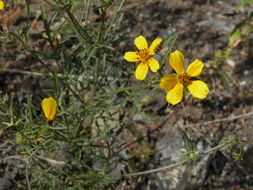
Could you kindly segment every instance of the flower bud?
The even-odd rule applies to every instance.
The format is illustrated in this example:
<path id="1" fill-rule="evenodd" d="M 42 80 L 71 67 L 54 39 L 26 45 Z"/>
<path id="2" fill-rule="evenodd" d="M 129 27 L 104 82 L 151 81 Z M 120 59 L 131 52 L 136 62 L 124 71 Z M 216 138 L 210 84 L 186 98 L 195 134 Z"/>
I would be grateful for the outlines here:
<path id="1" fill-rule="evenodd" d="M 0 1 L 0 10 L 4 9 L 4 2 L 1 0 Z"/>
<path id="2" fill-rule="evenodd" d="M 42 137 L 38 137 L 37 139 L 36 137 L 36 141 L 40 141 L 44 140 Z"/>
<path id="3" fill-rule="evenodd" d="M 48 121 L 50 121 L 54 119 L 56 115 L 57 107 L 57 103 L 55 99 L 51 97 L 47 98 L 45 98 L 43 99 L 41 104 L 43 112 L 44 112 L 44 114 Z"/>

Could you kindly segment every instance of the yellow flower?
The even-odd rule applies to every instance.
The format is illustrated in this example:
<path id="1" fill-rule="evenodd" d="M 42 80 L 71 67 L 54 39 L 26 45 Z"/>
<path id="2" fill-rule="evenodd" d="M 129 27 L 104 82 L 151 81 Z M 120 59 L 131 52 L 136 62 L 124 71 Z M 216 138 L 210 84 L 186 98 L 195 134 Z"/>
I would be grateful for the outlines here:
<path id="1" fill-rule="evenodd" d="M 185 73 L 184 68 L 184 56 L 181 51 L 176 50 L 176 51 L 171 53 L 169 58 L 169 62 L 171 66 L 175 71 L 177 74 L 177 76 L 172 74 L 168 74 L 161 78 L 160 82 L 160 86 L 163 90 L 167 91 L 166 100 L 170 103 L 174 105 L 182 101 L 183 97 L 184 86 L 186 86 L 191 94 L 196 98 L 205 99 L 209 92 L 209 89 L 207 85 L 203 81 L 199 80 L 191 80 L 192 77 L 197 77 L 201 74 L 204 63 L 197 59 L 189 65 Z"/>
<path id="2" fill-rule="evenodd" d="M 18 144 L 22 144 L 24 141 L 24 139 L 23 139 L 21 134 L 17 134 L 15 140 L 16 138 L 16 143 Z"/>
<path id="3" fill-rule="evenodd" d="M 54 119 L 56 115 L 57 107 L 57 103 L 55 99 L 51 97 L 47 98 L 45 98 L 43 99 L 41 104 L 43 112 L 44 112 L 44 114 L 48 121 L 50 121 Z"/>
<path id="4" fill-rule="evenodd" d="M 150 68 L 152 72 L 157 72 L 157 71 L 159 68 L 160 67 L 158 61 L 151 56 L 155 55 L 159 50 L 160 52 L 162 39 L 160 38 L 156 38 L 152 43 L 150 47 L 148 47 L 148 43 L 145 37 L 141 36 L 137 36 L 139 37 L 135 38 L 134 43 L 138 50 L 139 51 L 131 52 L 126 52 L 124 56 L 124 59 L 130 62 L 136 62 L 140 63 L 137 67 L 135 72 L 135 76 L 137 80 L 144 80 L 147 74 L 148 70 L 148 68 Z"/>
<path id="5" fill-rule="evenodd" d="M 41 137 L 39 137 L 36 139 L 36 141 L 40 141 L 45 140 Z"/>
<path id="6" fill-rule="evenodd" d="M 0 10 L 4 9 L 4 2 L 0 0 Z"/>

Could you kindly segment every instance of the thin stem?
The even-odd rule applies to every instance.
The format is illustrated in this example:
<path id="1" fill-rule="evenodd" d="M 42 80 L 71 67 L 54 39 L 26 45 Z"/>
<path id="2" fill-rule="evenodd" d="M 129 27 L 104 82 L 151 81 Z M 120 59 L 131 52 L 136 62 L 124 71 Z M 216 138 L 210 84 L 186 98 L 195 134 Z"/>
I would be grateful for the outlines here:
<path id="1" fill-rule="evenodd" d="M 170 169 L 176 167 L 185 163 L 191 160 L 191 158 L 188 158 L 180 162 L 170 165 L 165 166 L 163 167 L 150 170 L 139 172 L 132 173 L 128 174 L 124 174 L 123 177 L 129 177 L 141 175 L 146 174 L 152 173 L 160 171 L 167 169 Z"/>
<path id="2" fill-rule="evenodd" d="M 227 118 L 218 119 L 214 120 L 201 123 L 193 124 L 186 125 L 183 127 L 189 127 L 191 128 L 195 126 L 204 125 L 208 125 L 218 123 L 230 121 L 235 120 L 253 115 L 253 111 L 249 112 L 248 113 L 235 116 L 234 116 Z"/>
<path id="3" fill-rule="evenodd" d="M 161 63 L 161 68 L 163 67 L 165 63 L 165 60 L 166 62 L 168 56 L 171 51 L 178 36 L 178 32 L 175 33 L 170 36 L 172 37 L 170 37 L 166 40 L 165 40 L 164 44 L 166 47 L 167 43 L 171 42 L 170 43 L 170 46 L 169 46 L 167 51 L 166 51 L 165 55 L 162 60 Z M 161 70 L 163 69 L 159 69 Z"/>
<path id="4" fill-rule="evenodd" d="M 67 126 L 68 140 L 69 145 L 70 143 L 70 132 L 69 123 L 67 118 L 65 114 L 64 115 L 64 119 Z"/>
<path id="5" fill-rule="evenodd" d="M 70 20 L 69 21 L 74 25 L 77 30 L 76 30 L 83 39 L 86 42 L 90 44 L 92 43 L 91 38 L 88 33 L 79 23 L 75 17 L 70 11 L 67 7 L 67 5 L 66 5 L 61 1 L 63 0 L 59 0 L 60 4 L 61 3 L 63 7 L 61 7 L 67 14 Z"/>
<path id="6" fill-rule="evenodd" d="M 8 72 L 11 73 L 15 73 L 28 75 L 39 76 L 43 76 L 43 74 L 41 73 L 28 71 L 24 71 L 15 69 L 0 69 L 0 73 Z"/>
<path id="7" fill-rule="evenodd" d="M 13 32 L 10 32 L 8 33 L 22 43 L 25 49 L 29 52 L 43 65 L 48 71 L 53 72 L 53 70 L 41 60 L 35 52 L 36 52 L 36 51 L 29 48 L 26 43 L 22 40 L 20 36 Z"/>
<path id="8" fill-rule="evenodd" d="M 120 13 L 125 2 L 125 0 L 122 0 L 116 12 L 116 13 L 113 18 L 109 26 L 108 27 L 108 28 L 105 33 L 104 38 L 105 39 L 107 39 L 107 37 L 112 27 L 112 26 L 114 23 L 116 19 L 117 17 L 118 19 L 118 14 Z"/>
<path id="9" fill-rule="evenodd" d="M 28 188 L 28 190 L 31 190 L 31 187 L 28 175 L 28 167 L 29 161 L 27 161 L 26 164 L 25 172 L 25 176 Z"/>
<path id="10" fill-rule="evenodd" d="M 88 20 L 90 12 L 91 6 L 91 0 L 88 0 L 87 3 L 87 9 L 85 19 L 85 27 L 88 23 Z"/>
<path id="11" fill-rule="evenodd" d="M 41 156 L 37 156 L 38 159 L 45 161 L 49 163 L 54 166 L 63 166 L 67 164 L 63 161 L 60 161 L 51 159 Z"/>

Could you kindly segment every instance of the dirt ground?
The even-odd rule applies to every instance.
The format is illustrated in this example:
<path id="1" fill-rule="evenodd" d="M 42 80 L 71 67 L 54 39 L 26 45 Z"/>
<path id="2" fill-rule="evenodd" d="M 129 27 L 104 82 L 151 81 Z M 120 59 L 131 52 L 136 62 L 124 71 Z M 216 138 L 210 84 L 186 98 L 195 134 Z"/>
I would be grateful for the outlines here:
<path id="1" fill-rule="evenodd" d="M 165 98 L 160 96 L 161 92 L 157 91 L 152 92 L 153 99 L 147 107 L 153 115 L 157 117 L 159 121 L 148 121 L 151 131 L 160 125 L 160 129 L 149 134 L 154 153 L 142 169 L 146 170 L 164 166 L 179 162 L 184 155 L 179 149 L 183 144 L 182 136 L 178 133 L 177 126 L 195 135 L 198 149 L 207 150 L 219 144 L 231 134 L 235 135 L 236 140 L 245 141 L 243 159 L 237 162 L 232 157 L 239 150 L 235 148 L 224 152 L 218 151 L 215 155 L 209 154 L 199 160 L 165 171 L 128 179 L 120 181 L 117 189 L 149 190 L 196 190 L 213 189 L 218 190 L 227 189 L 231 190 L 248 189 L 253 189 L 253 137 L 252 133 L 253 125 L 252 113 L 253 109 L 253 59 L 248 53 L 248 47 L 235 49 L 232 57 L 224 59 L 220 71 L 228 73 L 231 80 L 228 86 L 224 87 L 218 78 L 203 77 L 210 87 L 210 93 L 207 99 L 200 101 L 189 97 L 183 106 L 167 107 Z M 237 11 L 234 9 L 239 0 L 127 0 L 125 6 L 125 15 L 123 21 L 123 27 L 119 30 L 122 40 L 118 47 L 123 52 L 130 50 L 133 46 L 133 40 L 137 35 L 142 34 L 151 42 L 156 37 L 165 38 L 174 32 L 178 31 L 179 35 L 173 48 L 183 51 L 185 55 L 185 63 L 191 63 L 196 57 L 205 63 L 204 77 L 208 75 L 211 67 L 210 60 L 214 59 L 215 51 L 224 50 L 228 47 L 229 35 L 237 24 L 243 20 L 253 7 L 252 4 Z M 31 56 L 21 56 L 7 49 L 1 52 L 0 62 L 1 68 L 7 71 L 0 73 L 0 86 L 2 91 L 7 93 L 21 101 L 27 97 L 27 91 L 31 91 L 36 94 L 41 94 L 40 89 L 49 85 L 42 82 L 38 76 L 10 73 L 6 70 L 10 69 L 35 70 L 41 68 Z M 0 163 L 0 190 L 3 183 L 12 183 L 20 177 L 13 171 L 9 172 L 9 166 L 5 163 Z M 6 145 L 1 145 L 1 157 L 13 155 L 13 145 L 10 151 Z M 119 157 L 122 161 L 131 158 L 128 152 L 137 147 L 130 145 L 127 152 L 122 152 Z M 126 171 L 122 165 L 116 163 L 115 168 L 112 168 L 112 173 L 117 173 L 122 170 Z M 19 64 L 15 64 L 15 60 L 19 56 Z M 150 131 L 143 130 L 144 135 L 147 135 Z M 138 114 L 133 121 L 138 123 Z M 14 20 L 21 22 L 18 15 Z M 26 62 L 33 62 L 32 66 Z M 18 7 L 21 11 L 23 7 Z"/>

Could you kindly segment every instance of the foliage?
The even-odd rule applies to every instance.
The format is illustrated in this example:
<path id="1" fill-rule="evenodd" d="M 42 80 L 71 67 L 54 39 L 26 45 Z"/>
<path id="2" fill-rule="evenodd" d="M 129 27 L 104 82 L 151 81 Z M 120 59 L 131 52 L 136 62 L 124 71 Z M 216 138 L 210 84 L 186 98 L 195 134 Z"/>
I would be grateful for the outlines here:
<path id="1" fill-rule="evenodd" d="M 47 49 L 30 46 L 29 42 L 33 39 L 32 33 L 28 32 L 30 25 L 31 9 L 29 1 L 26 1 L 27 12 L 26 23 L 19 32 L 10 30 L 1 34 L 2 38 L 11 40 L 19 46 L 24 47 L 19 51 L 32 55 L 43 68 L 44 72 L 36 73 L 42 80 L 52 84 L 50 88 L 41 90 L 41 96 L 36 96 L 30 93 L 26 103 L 17 102 L 2 93 L 1 104 L 1 129 L 7 132 L 5 136 L 6 140 L 13 137 L 19 146 L 18 152 L 28 167 L 30 176 L 22 188 L 26 189 L 28 183 L 34 189 L 58 189 L 62 187 L 74 189 L 104 189 L 114 186 L 109 174 L 113 156 L 120 150 L 120 134 L 125 129 L 129 130 L 129 124 L 121 119 L 130 118 L 137 112 L 146 113 L 141 108 L 144 103 L 139 90 L 146 88 L 149 82 L 139 85 L 132 85 L 131 79 L 133 66 L 123 61 L 121 52 L 114 48 L 119 43 L 121 37 L 117 32 L 123 17 L 122 8 L 125 1 L 101 0 L 91 3 L 91 1 L 69 1 L 57 0 L 49 1 L 45 0 L 41 10 L 44 31 L 39 40 L 43 41 L 47 45 Z M 41 100 L 46 97 L 51 97 L 57 101 L 53 106 L 45 102 L 46 98 L 42 101 L 43 114 L 41 110 Z M 107 14 L 112 11 L 114 16 L 109 20 Z M 95 12 L 96 20 L 91 19 Z M 139 134 L 130 130 L 134 136 Z M 152 153 L 146 153 L 148 157 Z M 82 13 L 85 8 L 86 14 Z M 54 110 L 51 114 L 50 109 Z M 131 111 L 125 112 L 126 109 Z M 55 117 L 56 108 L 57 112 Z"/>
<path id="2" fill-rule="evenodd" d="M 41 74 L 41 79 L 54 84 L 48 89 L 42 89 L 42 96 L 38 97 L 31 94 L 25 104 L 14 102 L 5 95 L 2 99 L 2 107 L 1 121 L 3 125 L 2 129 L 10 131 L 9 136 L 16 136 L 16 141 L 19 145 L 19 154 L 23 156 L 29 168 L 31 187 L 37 189 L 59 189 L 63 186 L 75 189 L 101 189 L 112 186 L 107 174 L 110 168 L 110 159 L 117 149 L 115 142 L 117 137 L 115 134 L 120 127 L 124 128 L 124 123 L 119 120 L 119 114 L 132 98 L 126 94 L 131 93 L 132 88 L 127 87 L 130 81 L 130 75 L 123 63 L 120 52 L 115 50 L 114 45 L 120 39 L 116 33 L 122 18 L 122 8 L 124 1 L 119 1 L 113 20 L 107 20 L 107 13 L 111 8 L 114 1 L 97 1 L 93 10 L 99 15 L 99 22 L 93 22 L 89 23 L 85 21 L 89 15 L 82 14 L 83 8 L 90 9 L 88 2 L 54 0 L 46 2 L 41 8 L 44 31 L 42 38 L 48 46 L 47 50 L 32 48 L 28 44 L 32 37 L 31 33 L 25 32 L 30 24 L 29 19 L 21 32 L 8 31 L 5 35 L 10 39 L 14 40 L 25 48 L 25 52 L 31 54 L 45 68 L 45 72 Z M 47 122 L 41 111 L 41 99 L 50 96 L 57 100 L 58 106 L 57 117 L 51 122 Z M 56 167 L 50 160 L 64 160 L 64 164 Z M 27 0 L 27 19 L 30 14 L 30 4 Z M 54 67 L 48 64 L 48 60 L 53 63 Z"/>

